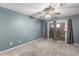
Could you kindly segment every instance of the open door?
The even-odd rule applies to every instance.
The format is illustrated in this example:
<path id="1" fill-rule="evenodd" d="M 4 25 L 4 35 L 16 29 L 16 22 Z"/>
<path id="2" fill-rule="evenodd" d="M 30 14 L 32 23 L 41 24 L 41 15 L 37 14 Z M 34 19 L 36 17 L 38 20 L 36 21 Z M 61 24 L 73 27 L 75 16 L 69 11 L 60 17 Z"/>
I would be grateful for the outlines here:
<path id="1" fill-rule="evenodd" d="M 60 40 L 65 41 L 65 22 L 56 22 L 56 33 L 55 38 L 56 40 Z"/>
<path id="2" fill-rule="evenodd" d="M 65 21 L 55 21 L 50 23 L 49 24 L 49 38 L 55 40 L 60 40 L 65 41 L 65 40 L 66 36 L 65 38 L 66 34 L 65 28 L 66 24 Z"/>
<path id="3" fill-rule="evenodd" d="M 54 39 L 54 28 L 55 30 L 54 25 L 54 21 L 53 23 L 49 23 L 49 37 L 50 39 Z"/>

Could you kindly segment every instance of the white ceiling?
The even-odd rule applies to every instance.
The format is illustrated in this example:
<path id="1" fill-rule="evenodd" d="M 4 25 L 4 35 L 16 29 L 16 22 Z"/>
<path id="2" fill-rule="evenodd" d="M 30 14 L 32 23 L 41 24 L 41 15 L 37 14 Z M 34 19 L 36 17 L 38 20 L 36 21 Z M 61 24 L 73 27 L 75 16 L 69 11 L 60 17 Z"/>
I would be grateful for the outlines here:
<path id="1" fill-rule="evenodd" d="M 40 11 L 41 10 L 42 10 L 50 5 L 50 3 L 5 3 L 7 4 L 3 3 L 1 4 L 0 5 L 1 7 L 8 8 L 8 9 L 16 11 L 24 14 L 29 15 L 35 14 L 35 13 Z M 61 6 L 58 5 L 60 4 L 52 3 L 51 3 L 53 8 L 54 5 L 56 9 L 55 11 L 62 13 L 56 17 L 63 17 L 68 16 L 75 15 L 79 14 L 79 4 L 77 3 L 67 3 Z"/>

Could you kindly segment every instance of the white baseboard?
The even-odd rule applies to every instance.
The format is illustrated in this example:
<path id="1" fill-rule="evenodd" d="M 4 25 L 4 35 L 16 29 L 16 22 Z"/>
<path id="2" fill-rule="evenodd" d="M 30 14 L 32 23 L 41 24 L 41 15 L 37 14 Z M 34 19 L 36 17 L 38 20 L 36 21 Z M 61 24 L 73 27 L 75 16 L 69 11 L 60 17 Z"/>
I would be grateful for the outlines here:
<path id="1" fill-rule="evenodd" d="M 77 43 L 75 43 L 73 44 L 79 47 L 79 44 Z"/>
<path id="2" fill-rule="evenodd" d="M 22 44 L 11 48 L 10 48 L 6 50 L 0 52 L 1 53 L 2 53 L 15 49 L 23 46 L 27 44 L 29 44 L 36 41 L 43 39 L 45 38 L 40 38 L 35 40 Z"/>

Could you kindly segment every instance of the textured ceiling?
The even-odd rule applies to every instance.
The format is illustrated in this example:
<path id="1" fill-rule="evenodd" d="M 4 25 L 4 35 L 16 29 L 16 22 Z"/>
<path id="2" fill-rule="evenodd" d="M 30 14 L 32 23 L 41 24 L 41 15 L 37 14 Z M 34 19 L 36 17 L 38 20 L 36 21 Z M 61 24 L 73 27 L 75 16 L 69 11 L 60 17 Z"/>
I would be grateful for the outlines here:
<path id="1" fill-rule="evenodd" d="M 36 13 L 37 12 L 38 12 L 43 9 L 49 6 L 51 4 L 49 3 L 6 3 L 8 4 L 3 3 L 1 4 L 0 5 L 1 7 L 8 8 L 8 9 L 16 11 L 27 15 L 31 15 Z M 51 2 L 52 7 L 56 8 L 55 12 L 56 11 L 62 13 L 56 17 L 63 17 L 75 15 L 79 14 L 79 4 L 77 3 L 65 3 L 64 5 L 60 6 L 58 5 L 60 4 L 52 3 Z M 36 15 L 35 14 L 35 16 L 36 16 Z M 37 15 L 37 17 L 38 17 L 38 16 Z"/>

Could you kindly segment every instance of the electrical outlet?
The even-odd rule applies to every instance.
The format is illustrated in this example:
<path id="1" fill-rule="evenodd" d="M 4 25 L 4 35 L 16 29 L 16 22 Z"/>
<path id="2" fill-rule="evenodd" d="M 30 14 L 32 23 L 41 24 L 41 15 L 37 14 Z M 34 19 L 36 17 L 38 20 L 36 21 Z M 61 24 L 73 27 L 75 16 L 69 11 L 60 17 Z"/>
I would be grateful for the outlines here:
<path id="1" fill-rule="evenodd" d="M 13 45 L 13 42 L 8 43 L 11 45 Z"/>
<path id="2" fill-rule="evenodd" d="M 20 43 L 22 41 L 19 40 L 18 42 Z"/>

